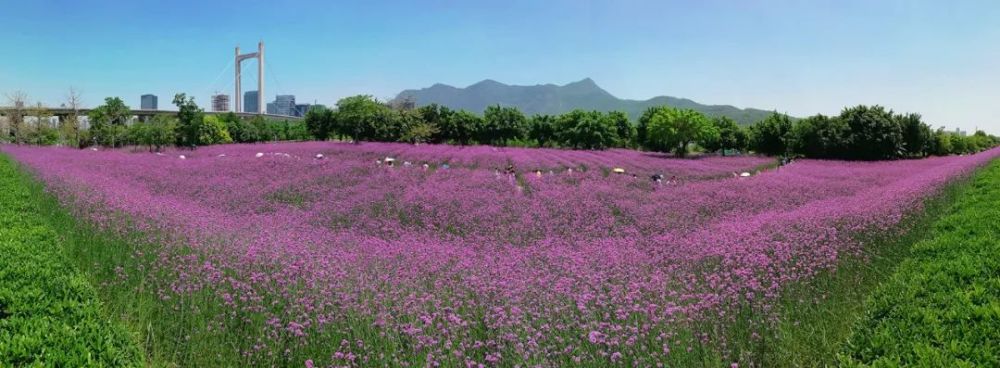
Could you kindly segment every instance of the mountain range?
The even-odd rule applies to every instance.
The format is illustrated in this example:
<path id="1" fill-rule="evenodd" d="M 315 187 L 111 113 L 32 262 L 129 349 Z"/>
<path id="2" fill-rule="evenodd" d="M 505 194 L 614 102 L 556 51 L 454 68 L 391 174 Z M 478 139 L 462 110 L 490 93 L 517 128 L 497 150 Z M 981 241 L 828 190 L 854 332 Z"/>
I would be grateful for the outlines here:
<path id="1" fill-rule="evenodd" d="M 698 103 L 689 99 L 666 96 L 659 96 L 644 100 L 619 99 L 600 87 L 590 77 L 579 81 L 561 85 L 547 84 L 530 86 L 508 85 L 489 79 L 461 88 L 438 83 L 426 88 L 404 90 L 396 96 L 395 100 L 412 99 L 418 107 L 434 103 L 454 109 L 462 109 L 481 114 L 487 106 L 494 105 L 511 106 L 516 107 L 527 115 L 540 114 L 560 114 L 577 109 L 605 111 L 622 111 L 628 114 L 630 118 L 637 119 L 648 107 L 665 105 L 677 108 L 692 109 L 703 113 L 711 117 L 726 116 L 744 125 L 759 121 L 769 115 L 772 111 L 750 108 L 742 109 L 729 105 L 707 105 Z"/>

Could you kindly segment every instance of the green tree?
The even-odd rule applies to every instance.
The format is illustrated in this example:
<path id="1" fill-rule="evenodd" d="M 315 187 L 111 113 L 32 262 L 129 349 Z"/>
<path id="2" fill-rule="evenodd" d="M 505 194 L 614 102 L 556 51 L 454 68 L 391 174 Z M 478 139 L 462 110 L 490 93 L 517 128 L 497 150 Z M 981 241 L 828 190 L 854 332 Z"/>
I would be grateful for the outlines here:
<path id="1" fill-rule="evenodd" d="M 176 141 L 176 131 L 177 123 L 175 118 L 164 115 L 156 115 L 151 120 L 146 123 L 147 127 L 144 138 L 144 144 L 148 145 L 152 150 L 159 151 L 165 146 L 169 145 Z"/>
<path id="2" fill-rule="evenodd" d="M 336 125 L 334 113 L 333 111 L 322 106 L 318 106 L 310 109 L 306 114 L 304 120 L 305 126 L 312 137 L 319 140 L 326 140 L 336 133 Z"/>
<path id="3" fill-rule="evenodd" d="M 255 115 L 247 123 L 247 130 L 250 138 L 252 136 L 251 142 L 263 142 L 272 141 L 276 139 L 271 132 L 267 121 L 263 116 Z"/>
<path id="4" fill-rule="evenodd" d="M 819 114 L 798 121 L 793 126 L 789 145 L 792 152 L 808 157 L 821 158 L 842 158 L 848 151 L 849 127 L 841 120 L 835 117 L 832 118 Z"/>
<path id="5" fill-rule="evenodd" d="M 423 123 L 430 125 L 425 128 L 431 128 L 436 132 L 430 140 L 434 142 L 444 142 L 456 140 L 453 135 L 456 127 L 450 125 L 452 115 L 454 115 L 454 111 L 446 107 L 431 103 L 428 105 L 418 108 L 417 111 Z"/>
<path id="6" fill-rule="evenodd" d="M 253 127 L 246 122 L 233 112 L 227 112 L 227 113 L 216 115 L 219 120 L 225 124 L 227 131 L 233 142 L 240 143 L 251 143 L 256 141 L 257 135 L 254 131 Z"/>
<path id="7" fill-rule="evenodd" d="M 449 139 L 457 142 L 462 145 L 468 144 L 475 140 L 480 134 L 480 132 L 484 125 L 483 119 L 479 116 L 465 110 L 460 110 L 450 115 L 448 119 L 444 121 L 440 128 L 443 132 L 440 134 L 450 137 Z"/>
<path id="8" fill-rule="evenodd" d="M 480 142 L 487 142 L 493 145 L 505 145 L 511 140 L 520 139 L 525 136 L 527 129 L 527 120 L 521 111 L 514 107 L 502 107 L 499 105 L 487 106 L 484 115 L 485 124 Z"/>
<path id="9" fill-rule="evenodd" d="M 850 130 L 850 136 L 848 150 L 846 158 L 862 160 L 875 160 L 899 157 L 904 151 L 904 146 L 902 130 L 900 126 L 894 118 L 892 112 L 886 110 L 880 106 L 868 106 L 860 105 L 852 108 L 847 108 L 842 111 L 839 118 L 847 124 Z"/>
<path id="10" fill-rule="evenodd" d="M 651 142 L 652 146 L 661 147 L 671 150 L 679 157 L 686 156 L 689 145 L 696 142 L 708 142 L 718 139 L 718 133 L 707 117 L 696 111 L 688 109 L 681 110 L 663 106 L 656 110 L 649 118 L 647 130 L 647 140 Z"/>
<path id="11" fill-rule="evenodd" d="M 179 108 L 178 115 L 176 145 L 179 147 L 193 147 L 204 144 L 201 140 L 204 121 L 204 111 L 196 105 L 193 97 L 187 97 L 183 92 L 175 95 L 172 103 Z"/>
<path id="12" fill-rule="evenodd" d="M 551 145 L 556 145 L 558 139 L 556 135 L 556 118 L 550 115 L 534 115 L 529 119 L 528 126 L 528 138 L 535 141 L 539 146 L 544 147 Z"/>
<path id="13" fill-rule="evenodd" d="M 426 143 L 430 141 L 438 134 L 438 130 L 436 126 L 430 123 L 421 121 L 409 126 L 401 138 L 401 141 L 411 143 Z"/>
<path id="14" fill-rule="evenodd" d="M 618 141 L 617 128 L 612 120 L 599 111 L 592 111 L 574 110 L 560 116 L 556 119 L 556 136 L 563 145 L 580 149 L 603 149 L 614 146 Z"/>
<path id="15" fill-rule="evenodd" d="M 665 147 L 659 147 L 655 146 L 655 142 L 649 139 L 648 134 L 648 128 L 649 124 L 654 114 L 666 106 L 654 106 L 646 109 L 639 118 L 636 128 L 636 142 L 644 148 L 656 151 L 665 151 Z"/>
<path id="16" fill-rule="evenodd" d="M 80 128 L 79 119 L 76 113 L 72 112 L 60 120 L 59 125 L 59 134 L 62 138 L 63 143 L 68 146 L 78 147 L 80 142 L 79 138 L 80 136 Z"/>
<path id="17" fill-rule="evenodd" d="M 203 145 L 224 144 L 233 142 L 225 123 L 220 120 L 217 116 L 211 115 L 207 116 L 203 116 L 203 120 L 201 124 L 198 125 L 198 134 L 197 139 L 198 145 Z"/>
<path id="18" fill-rule="evenodd" d="M 607 113 L 606 117 L 616 129 L 617 141 L 617 146 L 622 147 L 633 147 L 637 133 L 635 125 L 633 125 L 629 119 L 627 114 L 621 111 L 612 111 Z"/>
<path id="19" fill-rule="evenodd" d="M 927 155 L 933 134 L 930 127 L 921 121 L 921 115 L 910 113 L 911 114 L 899 115 L 894 117 L 897 122 L 900 126 L 902 133 L 902 138 L 903 148 L 908 155 L 922 157 Z"/>
<path id="20" fill-rule="evenodd" d="M 386 123 L 390 114 L 387 112 L 388 108 L 369 95 L 358 95 L 339 100 L 337 104 L 336 122 L 337 122 L 338 131 L 356 141 L 368 140 L 372 140 L 378 137 L 379 133 L 386 130 L 385 128 L 380 126 Z"/>
<path id="21" fill-rule="evenodd" d="M 778 155 L 787 153 L 789 148 L 788 144 L 792 138 L 790 133 L 792 129 L 792 123 L 790 117 L 787 115 L 774 112 L 766 118 L 750 127 L 751 148 L 759 153 L 770 155 Z"/>
<path id="22" fill-rule="evenodd" d="M 105 99 L 105 103 L 91 110 L 88 114 L 88 119 L 90 123 L 90 134 L 95 144 L 113 147 L 118 147 L 124 144 L 127 123 L 131 117 L 131 110 L 119 97 L 109 97 Z"/>
<path id="23" fill-rule="evenodd" d="M 711 152 L 720 151 L 724 156 L 727 150 L 744 150 L 748 143 L 748 136 L 745 130 L 738 126 L 736 122 L 730 118 L 726 117 L 718 117 L 712 119 L 712 123 L 718 133 L 718 139 L 705 142 L 704 148 Z"/>
<path id="24" fill-rule="evenodd" d="M 25 143 L 26 129 L 25 118 L 26 112 L 24 108 L 27 99 L 27 95 L 21 91 L 17 91 L 7 95 L 8 102 L 12 108 L 6 115 L 7 122 L 5 138 L 14 143 L 19 144 Z"/>
<path id="25" fill-rule="evenodd" d="M 934 137 L 932 141 L 931 154 L 938 156 L 944 156 L 952 154 L 954 147 L 952 146 L 951 133 L 947 132 L 942 128 L 940 128 L 934 133 Z"/>

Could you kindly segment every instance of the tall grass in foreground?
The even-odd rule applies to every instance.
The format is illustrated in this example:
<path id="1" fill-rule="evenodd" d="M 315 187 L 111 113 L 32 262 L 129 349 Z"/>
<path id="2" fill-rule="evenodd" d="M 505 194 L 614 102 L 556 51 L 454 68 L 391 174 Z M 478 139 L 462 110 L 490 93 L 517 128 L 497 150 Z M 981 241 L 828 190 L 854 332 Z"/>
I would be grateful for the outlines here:
<path id="1" fill-rule="evenodd" d="M 1000 162 L 994 162 L 974 177 L 971 184 L 962 190 L 949 210 L 929 227 L 929 236 L 912 247 L 912 255 L 900 264 L 896 273 L 866 301 L 864 317 L 856 324 L 840 359 L 841 365 L 886 367 L 905 366 L 946 367 L 1000 367 Z"/>
<path id="2" fill-rule="evenodd" d="M 67 219 L 52 216 L 50 211 L 55 204 L 53 199 L 42 194 L 42 188 L 6 156 L 0 154 L 0 366 L 7 367 L 35 366 L 42 367 L 141 366 L 144 360 L 141 352 L 124 326 L 109 318 L 86 274 L 74 267 L 73 258 L 67 258 L 62 249 L 73 241 L 63 237 Z"/>

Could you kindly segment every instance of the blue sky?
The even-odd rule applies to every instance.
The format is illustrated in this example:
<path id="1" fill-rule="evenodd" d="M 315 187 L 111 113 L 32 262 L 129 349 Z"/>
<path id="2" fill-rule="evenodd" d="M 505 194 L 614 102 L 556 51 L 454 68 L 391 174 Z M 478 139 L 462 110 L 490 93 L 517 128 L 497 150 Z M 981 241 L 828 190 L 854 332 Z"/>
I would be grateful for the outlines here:
<path id="1" fill-rule="evenodd" d="M 462 87 L 487 78 L 511 84 L 567 83 L 589 77 L 617 97 L 641 99 L 664 95 L 691 98 L 697 102 L 774 109 L 802 117 L 813 113 L 836 114 L 845 105 L 881 104 L 900 112 L 921 112 L 930 124 L 1000 132 L 1000 1 L 637 1 L 540 0 L 391 2 L 387 1 L 97 1 L 37 0 L 5 3 L 0 24 L 3 52 L 0 56 L 0 94 L 24 90 L 31 100 L 58 106 L 71 86 L 81 90 L 87 106 L 98 104 L 105 96 L 120 96 L 137 108 L 141 93 L 157 94 L 162 108 L 176 92 L 188 92 L 204 107 L 215 90 L 231 94 L 233 48 L 254 49 L 258 40 L 266 41 L 268 101 L 276 94 L 296 94 L 298 101 L 332 104 L 341 97 L 364 93 L 387 99 L 403 89 L 425 87 L 438 82 Z M 255 88 L 255 76 L 244 72 L 244 90 Z M 243 67 L 256 70 L 253 60 Z"/>

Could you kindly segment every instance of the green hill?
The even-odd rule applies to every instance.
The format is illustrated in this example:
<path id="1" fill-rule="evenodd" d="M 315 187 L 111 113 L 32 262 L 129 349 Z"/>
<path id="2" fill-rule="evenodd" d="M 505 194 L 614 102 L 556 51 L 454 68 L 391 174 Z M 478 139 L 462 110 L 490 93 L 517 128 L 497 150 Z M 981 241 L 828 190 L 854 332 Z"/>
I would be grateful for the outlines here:
<path id="1" fill-rule="evenodd" d="M 750 108 L 742 109 L 728 105 L 704 105 L 688 99 L 665 96 L 660 96 L 645 100 L 620 99 L 601 88 L 590 77 L 579 81 L 560 86 L 552 84 L 529 86 L 508 85 L 487 79 L 464 88 L 459 88 L 442 84 L 435 84 L 430 87 L 416 90 L 404 90 L 396 96 L 397 101 L 410 97 L 419 106 L 435 103 L 455 109 L 461 109 L 481 113 L 487 106 L 497 104 L 517 107 L 528 115 L 537 114 L 560 114 L 576 109 L 607 111 L 618 110 L 626 112 L 632 119 L 636 119 L 649 107 L 663 105 L 697 110 L 709 116 L 727 116 L 742 124 L 749 124 L 760 120 L 769 115 L 770 111 Z"/>

